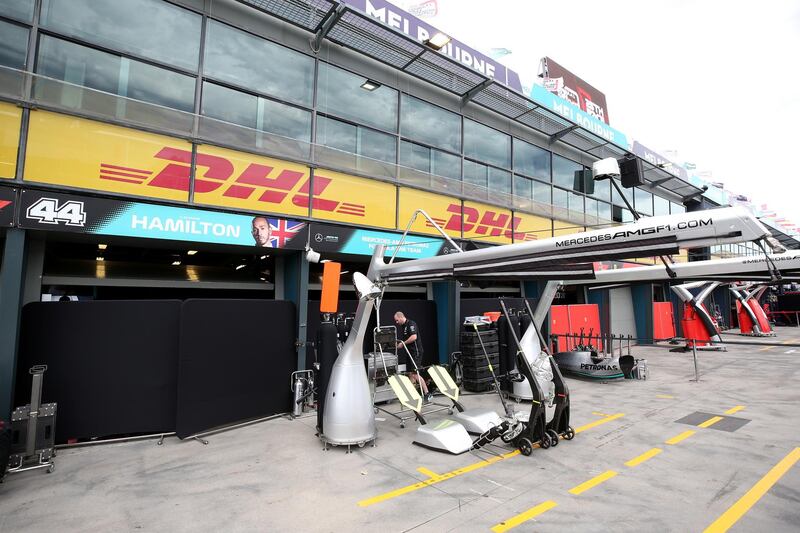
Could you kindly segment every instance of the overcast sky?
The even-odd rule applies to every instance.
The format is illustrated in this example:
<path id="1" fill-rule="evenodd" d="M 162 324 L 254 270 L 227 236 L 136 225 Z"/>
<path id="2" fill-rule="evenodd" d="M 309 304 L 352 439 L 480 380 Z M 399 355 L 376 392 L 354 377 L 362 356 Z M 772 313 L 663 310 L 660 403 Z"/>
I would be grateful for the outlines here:
<path id="1" fill-rule="evenodd" d="M 712 170 L 712 181 L 724 182 L 726 189 L 748 196 L 757 206 L 766 203 L 782 217 L 800 225 L 800 164 L 800 0 L 725 1 L 651 0 L 574 0 L 562 2 L 527 0 L 438 0 L 438 14 L 424 20 L 472 47 L 487 53 L 493 48 L 509 48 L 513 53 L 499 60 L 520 74 L 525 85 L 537 75 L 539 59 L 547 55 L 606 94 L 611 126 L 652 149 L 661 151 L 678 150 L 676 162 L 694 162 L 698 171 Z M 418 4 L 423 0 L 393 0 L 398 6 Z"/>

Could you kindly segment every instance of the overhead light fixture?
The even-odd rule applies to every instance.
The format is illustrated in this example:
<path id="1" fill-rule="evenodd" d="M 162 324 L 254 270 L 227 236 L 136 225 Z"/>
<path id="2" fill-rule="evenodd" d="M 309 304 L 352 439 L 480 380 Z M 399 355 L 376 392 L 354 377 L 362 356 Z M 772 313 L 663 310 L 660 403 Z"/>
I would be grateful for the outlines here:
<path id="1" fill-rule="evenodd" d="M 187 255 L 192 256 L 196 254 L 197 252 L 197 250 L 188 250 L 187 253 Z"/>
<path id="2" fill-rule="evenodd" d="M 106 244 L 100 243 L 102 244 L 98 244 L 98 249 L 103 250 L 105 250 L 107 248 L 107 244 Z"/>
<path id="3" fill-rule="evenodd" d="M 441 32 L 435 33 L 437 34 L 422 42 L 427 46 L 437 51 L 441 49 L 447 45 L 452 39 L 447 35 Z"/>
<path id="4" fill-rule="evenodd" d="M 172 262 L 172 266 L 178 266 L 182 263 L 181 262 L 180 260 L 176 260 Z"/>
<path id="5" fill-rule="evenodd" d="M 263 255 L 259 257 L 261 258 L 259 259 L 263 260 L 269 257 L 269 255 Z"/>
<path id="6" fill-rule="evenodd" d="M 236 265 L 235 270 L 240 270 L 246 266 L 245 264 L 241 264 L 237 266 Z"/>
<path id="7" fill-rule="evenodd" d="M 96 261 L 104 261 L 104 258 L 101 256 L 97 256 L 96 259 Z"/>
<path id="8" fill-rule="evenodd" d="M 376 90 L 377 88 L 381 87 L 381 83 L 368 79 L 363 83 L 361 84 L 361 88 L 371 92 L 372 91 Z"/>

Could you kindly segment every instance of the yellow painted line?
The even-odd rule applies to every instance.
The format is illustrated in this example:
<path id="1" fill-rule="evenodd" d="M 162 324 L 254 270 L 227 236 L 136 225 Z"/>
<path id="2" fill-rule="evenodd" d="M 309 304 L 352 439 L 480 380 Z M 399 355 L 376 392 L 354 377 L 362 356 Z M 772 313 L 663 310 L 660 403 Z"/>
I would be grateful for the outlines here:
<path id="1" fill-rule="evenodd" d="M 654 457 L 664 451 L 660 448 L 652 448 L 652 449 L 624 463 L 627 467 L 634 467 Z"/>
<path id="2" fill-rule="evenodd" d="M 598 416 L 605 417 L 612 416 L 606 413 L 596 412 L 592 412 L 593 415 Z"/>
<path id="3" fill-rule="evenodd" d="M 667 440 L 666 444 L 674 445 L 686 439 L 694 434 L 696 432 L 693 430 L 688 430 L 680 434 Z"/>
<path id="4" fill-rule="evenodd" d="M 574 487 L 568 491 L 570 494 L 579 495 L 604 482 L 618 475 L 617 471 L 609 470 L 589 480 Z"/>
<path id="5" fill-rule="evenodd" d="M 433 472 L 422 467 L 417 470 L 431 478 L 411 485 L 410 485 L 370 498 L 359 501 L 358 506 L 365 507 L 398 497 L 403 495 L 471 472 L 490 465 L 502 460 L 517 456 L 520 452 L 517 450 L 478 462 L 444 474 L 438 475 Z M 615 419 L 625 416 L 624 413 L 618 413 L 585 425 L 575 429 L 575 434 L 588 430 Z M 533 448 L 539 448 L 538 443 L 534 443 Z"/>
<path id="6" fill-rule="evenodd" d="M 730 415 L 742 410 L 746 407 L 742 405 L 738 405 L 732 408 L 731 408 L 724 412 L 724 414 Z"/>
<path id="7" fill-rule="evenodd" d="M 720 416 L 715 416 L 698 425 L 698 427 L 705 428 L 709 427 L 714 424 L 724 419 Z"/>
<path id="8" fill-rule="evenodd" d="M 721 533 L 726 531 L 731 527 L 755 505 L 786 472 L 796 463 L 800 460 L 800 447 L 797 447 L 786 456 L 763 477 L 744 495 L 704 531 L 704 533 Z"/>
<path id="9" fill-rule="evenodd" d="M 486 460 L 466 466 L 461 468 L 444 474 L 433 476 L 429 479 L 388 492 L 374 497 L 359 501 L 358 506 L 365 507 L 398 497 L 403 495 L 432 485 L 473 471 L 490 465 L 502 460 L 519 455 L 520 451 L 516 450 L 503 455 L 492 457 Z"/>
<path id="10" fill-rule="evenodd" d="M 658 394 L 660 395 L 656 395 L 657 398 L 664 399 L 674 399 L 674 396 L 670 395 Z"/>
<path id="11" fill-rule="evenodd" d="M 502 533 L 511 529 L 557 506 L 556 501 L 548 500 L 513 517 L 497 524 L 490 529 L 496 533 Z"/>
<path id="12" fill-rule="evenodd" d="M 424 475 L 428 476 L 430 478 L 435 479 L 441 477 L 436 473 L 424 467 L 420 467 L 416 469 Z"/>
<path id="13" fill-rule="evenodd" d="M 618 413 L 613 415 L 609 415 L 602 419 L 586 424 L 575 429 L 575 433 L 580 433 L 611 421 L 625 416 L 625 413 Z"/>

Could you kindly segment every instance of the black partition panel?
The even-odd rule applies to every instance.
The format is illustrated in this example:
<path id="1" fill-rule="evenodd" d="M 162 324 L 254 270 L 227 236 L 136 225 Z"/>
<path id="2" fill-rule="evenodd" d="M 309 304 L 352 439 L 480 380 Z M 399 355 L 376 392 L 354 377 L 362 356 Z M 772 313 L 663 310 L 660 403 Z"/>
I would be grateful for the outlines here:
<path id="1" fill-rule="evenodd" d="M 423 364 L 428 365 L 438 362 L 438 327 L 436 302 L 429 300 L 413 300 L 407 299 L 397 300 L 385 299 L 380 306 L 381 325 L 394 325 L 393 315 L 397 311 L 401 311 L 409 318 L 415 321 L 419 326 L 424 351 Z M 319 301 L 309 301 L 307 319 L 307 337 L 312 343 L 320 324 Z M 365 353 L 373 350 L 372 332 L 376 325 L 374 309 L 371 314 L 367 333 L 365 334 L 364 347 Z M 358 302 L 354 300 L 341 300 L 339 304 L 338 313 L 354 313 L 357 307 Z M 307 351 L 307 368 L 311 368 L 314 358 L 313 347 Z M 405 364 L 405 358 L 401 357 L 400 362 Z"/>
<path id="2" fill-rule="evenodd" d="M 134 434 L 172 432 L 175 426 L 179 313 L 181 302 L 168 300 L 137 301 L 38 302 L 27 304 L 23 310 L 15 395 L 16 406 L 30 403 L 31 376 L 27 372 L 32 365 L 47 364 L 42 391 L 43 402 L 57 402 L 56 441 L 61 444 L 69 439 L 99 438 Z"/>
<path id="3" fill-rule="evenodd" d="M 180 343 L 176 432 L 181 439 L 204 431 L 242 421 L 291 411 L 290 377 L 296 366 L 295 336 L 296 332 L 295 306 L 289 301 L 256 300 L 216 300 L 196 299 L 183 302 L 180 325 Z"/>

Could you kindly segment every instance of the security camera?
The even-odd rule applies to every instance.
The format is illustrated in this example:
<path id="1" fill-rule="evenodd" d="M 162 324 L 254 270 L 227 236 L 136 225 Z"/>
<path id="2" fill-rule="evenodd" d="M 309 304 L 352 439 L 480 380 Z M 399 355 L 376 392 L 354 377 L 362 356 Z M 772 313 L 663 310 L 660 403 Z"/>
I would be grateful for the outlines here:
<path id="1" fill-rule="evenodd" d="M 620 176 L 620 169 L 618 161 L 615 158 L 611 157 L 594 162 L 592 166 L 592 175 L 594 180 L 600 180 Z"/>

